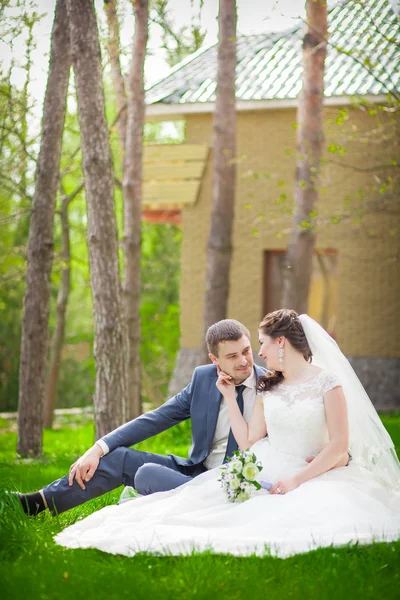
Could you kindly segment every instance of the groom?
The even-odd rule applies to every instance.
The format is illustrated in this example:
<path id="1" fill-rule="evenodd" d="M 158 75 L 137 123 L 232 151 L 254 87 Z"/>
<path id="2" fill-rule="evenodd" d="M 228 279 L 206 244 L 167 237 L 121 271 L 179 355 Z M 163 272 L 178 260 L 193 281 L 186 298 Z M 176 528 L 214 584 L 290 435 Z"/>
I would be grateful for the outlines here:
<path id="1" fill-rule="evenodd" d="M 210 358 L 213 364 L 196 368 L 191 381 L 186 388 L 155 410 L 148 412 L 116 429 L 99 440 L 71 466 L 69 474 L 32 494 L 18 494 L 25 512 L 35 514 L 48 508 L 54 516 L 122 485 L 132 485 L 142 495 L 173 489 L 189 481 L 198 475 L 223 463 L 238 447 L 230 429 L 227 406 L 216 386 L 219 368 L 231 376 L 236 386 L 238 403 L 245 419 L 249 420 L 256 397 L 255 386 L 257 378 L 265 371 L 254 364 L 249 332 L 239 321 L 228 319 L 213 324 L 207 331 L 206 340 Z M 173 455 L 166 456 L 139 451 L 130 447 L 190 418 L 192 422 L 192 443 L 188 459 Z"/>

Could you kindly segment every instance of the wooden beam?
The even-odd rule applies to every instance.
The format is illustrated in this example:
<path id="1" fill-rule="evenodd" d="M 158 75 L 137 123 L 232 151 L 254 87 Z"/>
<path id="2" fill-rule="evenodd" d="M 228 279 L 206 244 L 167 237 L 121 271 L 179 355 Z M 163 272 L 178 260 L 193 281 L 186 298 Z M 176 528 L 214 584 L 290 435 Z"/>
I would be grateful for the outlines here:
<path id="1" fill-rule="evenodd" d="M 169 145 L 159 144 L 150 145 L 144 146 L 144 153 L 143 157 L 144 163 L 156 161 L 165 161 L 186 160 L 184 161 L 193 160 L 205 160 L 208 154 L 209 148 L 207 145 L 195 144 L 173 144 Z"/>
<path id="2" fill-rule="evenodd" d="M 158 205 L 162 207 L 167 205 L 176 207 L 193 204 L 196 202 L 198 190 L 200 185 L 200 181 L 174 181 L 172 182 L 159 181 L 155 182 L 144 182 L 144 193 L 143 202 L 146 209 L 151 205 Z"/>
<path id="3" fill-rule="evenodd" d="M 144 172 L 143 176 L 145 182 L 151 182 L 155 180 L 190 180 L 195 179 L 200 180 L 204 170 L 204 161 L 183 161 L 165 162 L 153 162 L 144 164 Z"/>

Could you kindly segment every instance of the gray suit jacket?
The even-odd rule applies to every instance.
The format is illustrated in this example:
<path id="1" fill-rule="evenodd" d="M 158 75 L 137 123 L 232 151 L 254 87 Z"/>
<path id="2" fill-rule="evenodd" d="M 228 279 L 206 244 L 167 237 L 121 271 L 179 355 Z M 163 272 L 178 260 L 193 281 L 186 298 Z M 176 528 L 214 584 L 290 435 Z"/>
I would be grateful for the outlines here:
<path id="1" fill-rule="evenodd" d="M 188 386 L 161 406 L 123 425 L 102 438 L 111 451 L 120 446 L 128 447 L 147 439 L 191 417 L 192 423 L 192 445 L 189 452 L 189 459 L 172 455 L 177 464 L 184 466 L 201 464 L 209 454 L 214 436 L 222 397 L 215 385 L 218 377 L 216 367 L 212 365 L 205 365 L 195 369 L 192 379 Z M 255 365 L 256 379 L 266 371 Z"/>

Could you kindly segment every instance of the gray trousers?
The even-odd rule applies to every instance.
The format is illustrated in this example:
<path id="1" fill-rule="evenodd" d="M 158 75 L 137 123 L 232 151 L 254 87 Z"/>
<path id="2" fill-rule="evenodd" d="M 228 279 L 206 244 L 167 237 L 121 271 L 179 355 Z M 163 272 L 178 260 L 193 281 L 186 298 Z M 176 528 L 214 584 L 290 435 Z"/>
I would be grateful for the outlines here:
<path id="1" fill-rule="evenodd" d="M 67 475 L 51 483 L 43 489 L 47 504 L 52 514 L 59 514 L 112 490 L 123 484 L 132 486 L 142 495 L 173 489 L 189 481 L 206 470 L 202 464 L 196 465 L 178 465 L 172 456 L 166 456 L 143 452 L 124 447 L 118 447 L 100 459 L 98 467 L 91 480 L 85 483 L 86 490 L 82 490 L 74 478 L 73 486 L 69 486 Z"/>

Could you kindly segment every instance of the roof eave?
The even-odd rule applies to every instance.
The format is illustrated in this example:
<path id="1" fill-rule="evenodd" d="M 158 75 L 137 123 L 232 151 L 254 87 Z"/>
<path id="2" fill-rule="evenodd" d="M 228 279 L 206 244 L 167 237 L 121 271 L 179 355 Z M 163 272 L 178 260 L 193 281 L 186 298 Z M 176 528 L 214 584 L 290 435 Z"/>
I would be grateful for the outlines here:
<path id="1" fill-rule="evenodd" d="M 173 120 L 181 119 L 190 114 L 202 114 L 213 113 L 215 109 L 215 102 L 202 102 L 182 104 L 180 103 L 157 103 L 146 105 L 146 119 L 163 120 L 166 116 L 169 120 Z M 244 112 L 248 111 L 297 108 L 299 99 L 295 99 L 250 100 L 238 100 L 236 103 L 236 108 L 238 112 Z M 354 104 L 359 99 L 372 103 L 383 103 L 387 102 L 387 96 L 383 94 L 378 95 L 352 96 L 338 96 L 324 97 L 324 106 L 346 106 Z"/>

